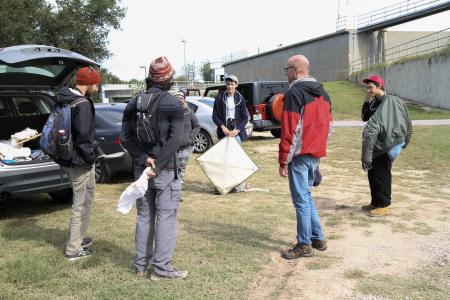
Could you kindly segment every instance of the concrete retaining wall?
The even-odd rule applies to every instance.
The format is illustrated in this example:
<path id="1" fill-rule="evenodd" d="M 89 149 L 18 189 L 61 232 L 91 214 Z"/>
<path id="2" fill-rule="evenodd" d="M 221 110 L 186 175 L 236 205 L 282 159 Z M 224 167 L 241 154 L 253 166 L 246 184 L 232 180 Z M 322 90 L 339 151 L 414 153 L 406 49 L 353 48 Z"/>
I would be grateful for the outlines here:
<path id="1" fill-rule="evenodd" d="M 384 78 L 387 92 L 398 96 L 403 99 L 425 104 L 429 106 L 450 109 L 450 55 L 442 55 L 430 58 L 415 60 L 380 68 L 372 71 L 350 76 L 350 80 L 357 83 L 361 83 L 362 79 L 374 74 L 378 74 Z"/>
<path id="2" fill-rule="evenodd" d="M 311 68 L 310 74 L 321 81 L 327 81 L 347 78 L 349 67 L 349 31 L 343 31 L 292 45 L 240 60 L 231 62 L 224 65 L 226 74 L 236 74 L 241 82 L 264 80 L 287 80 L 283 70 L 288 59 L 295 54 L 303 54 L 309 59 Z"/>

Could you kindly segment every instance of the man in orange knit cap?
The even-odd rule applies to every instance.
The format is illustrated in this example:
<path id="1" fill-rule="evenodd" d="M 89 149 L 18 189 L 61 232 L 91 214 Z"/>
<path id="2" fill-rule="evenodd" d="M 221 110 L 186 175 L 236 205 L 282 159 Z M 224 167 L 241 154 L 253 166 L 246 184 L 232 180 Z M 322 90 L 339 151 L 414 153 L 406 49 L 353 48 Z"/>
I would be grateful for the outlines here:
<path id="1" fill-rule="evenodd" d="M 101 77 L 98 71 L 89 67 L 84 67 L 79 70 L 76 79 L 76 88 L 62 87 L 56 97 L 56 104 L 61 106 L 68 105 L 72 105 L 71 116 L 71 131 L 73 142 L 73 153 L 71 159 L 62 161 L 58 159 L 57 163 L 61 165 L 67 173 L 71 181 L 73 193 L 73 201 L 69 229 L 65 251 L 65 256 L 71 261 L 91 255 L 91 250 L 92 239 L 85 236 L 89 225 L 92 205 L 94 196 L 95 182 L 95 163 L 96 157 L 94 149 L 95 133 L 94 121 L 95 113 L 93 102 L 91 98 L 94 93 L 98 91 L 98 86 L 101 81 Z"/>

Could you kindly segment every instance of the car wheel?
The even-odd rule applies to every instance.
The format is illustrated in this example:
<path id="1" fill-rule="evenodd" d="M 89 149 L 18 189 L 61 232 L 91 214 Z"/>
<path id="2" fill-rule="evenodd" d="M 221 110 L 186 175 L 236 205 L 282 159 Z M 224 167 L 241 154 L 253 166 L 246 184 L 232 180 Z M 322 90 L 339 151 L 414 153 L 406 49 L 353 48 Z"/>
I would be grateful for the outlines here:
<path id="1" fill-rule="evenodd" d="M 281 136 L 281 129 L 270 129 L 270 131 L 273 136 L 273 137 L 278 138 L 282 137 Z"/>
<path id="2" fill-rule="evenodd" d="M 98 160 L 96 160 L 95 165 L 95 177 L 96 183 L 105 183 L 110 181 L 111 177 L 111 171 L 109 167 L 102 158 Z"/>
<path id="3" fill-rule="evenodd" d="M 72 197 L 73 193 L 71 188 L 68 189 L 60 190 L 59 191 L 51 192 L 49 194 L 52 199 L 53 200 L 57 202 L 64 203 L 68 203 L 72 202 Z"/>
<path id="4" fill-rule="evenodd" d="M 210 136 L 206 131 L 202 129 L 196 137 L 195 136 L 194 143 L 194 151 L 197 153 L 203 153 L 210 148 L 212 144 L 212 140 Z"/>

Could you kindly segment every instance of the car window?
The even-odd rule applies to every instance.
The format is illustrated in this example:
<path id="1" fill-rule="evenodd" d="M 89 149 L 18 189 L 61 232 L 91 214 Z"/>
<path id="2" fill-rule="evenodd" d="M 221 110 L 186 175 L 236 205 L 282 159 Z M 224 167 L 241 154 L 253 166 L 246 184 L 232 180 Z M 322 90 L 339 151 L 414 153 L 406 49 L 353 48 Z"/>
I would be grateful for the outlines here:
<path id="1" fill-rule="evenodd" d="M 215 98 L 217 96 L 218 92 L 218 87 L 217 89 L 213 89 L 209 90 L 208 91 L 206 95 L 208 97 Z"/>
<path id="2" fill-rule="evenodd" d="M 198 106 L 189 102 L 186 102 L 191 110 L 195 112 L 194 113 L 198 110 Z"/>
<path id="3" fill-rule="evenodd" d="M 0 64 L 0 73 L 27 73 L 40 75 L 48 77 L 56 77 L 62 72 L 65 67 L 64 65 L 44 65 L 37 67 L 33 66 L 32 68 L 31 66 L 18 68 Z"/>
<path id="4" fill-rule="evenodd" d="M 188 90 L 188 96 L 200 96 L 200 91 L 196 90 Z"/>
<path id="5" fill-rule="evenodd" d="M 12 97 L 12 102 L 19 116 L 23 116 L 42 115 L 49 114 L 51 109 L 50 105 L 42 99 L 37 97 Z"/>
<path id="6" fill-rule="evenodd" d="M 122 122 L 123 113 L 122 111 L 112 110 L 97 110 L 96 113 L 103 116 L 105 118 L 116 124 L 121 124 Z"/>
<path id="7" fill-rule="evenodd" d="M 214 105 L 214 100 L 204 99 L 199 99 L 198 101 L 211 107 L 212 109 Z"/>
<path id="8" fill-rule="evenodd" d="M 0 98 L 0 118 L 7 117 L 10 115 L 7 109 L 6 104 L 5 104 L 3 99 Z"/>

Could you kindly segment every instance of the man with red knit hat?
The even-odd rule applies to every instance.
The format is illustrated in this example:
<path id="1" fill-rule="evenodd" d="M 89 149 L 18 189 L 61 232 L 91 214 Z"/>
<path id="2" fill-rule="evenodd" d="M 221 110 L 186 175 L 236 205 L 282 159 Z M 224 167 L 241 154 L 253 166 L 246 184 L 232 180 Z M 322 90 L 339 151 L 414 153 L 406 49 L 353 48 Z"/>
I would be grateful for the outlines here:
<path id="1" fill-rule="evenodd" d="M 171 263 L 177 239 L 177 214 L 180 200 L 181 188 L 180 164 L 177 160 L 176 152 L 182 140 L 184 120 L 184 110 L 180 101 L 167 91 L 171 89 L 174 70 L 166 57 L 159 57 L 151 62 L 147 81 L 147 90 L 140 93 L 128 103 L 123 115 L 121 139 L 123 145 L 133 157 L 135 177 L 139 177 L 147 167 L 153 168 L 147 173 L 149 177 L 148 189 L 146 195 L 136 201 L 137 212 L 136 233 L 135 239 L 136 253 L 134 260 L 134 268 L 138 276 L 145 276 L 151 264 L 150 280 L 173 279 L 184 279 L 187 275 L 187 271 L 175 269 Z M 153 140 L 150 136 L 156 136 Z"/>
<path id="2" fill-rule="evenodd" d="M 95 182 L 95 164 L 96 156 L 94 147 L 95 135 L 94 119 L 95 113 L 93 102 L 91 98 L 94 93 L 98 91 L 98 86 L 101 81 L 101 77 L 98 71 L 90 67 L 79 68 L 76 79 L 76 85 L 74 88 L 64 87 L 59 91 L 56 97 L 56 105 L 72 105 L 71 116 L 72 120 L 71 124 L 72 128 L 71 130 L 73 142 L 73 154 L 71 159 L 66 161 L 59 160 L 55 161 L 62 166 L 67 173 L 71 181 L 73 192 L 73 201 L 69 229 L 65 251 L 65 256 L 72 261 L 85 257 L 91 254 L 91 250 L 92 239 L 86 236 L 86 232 L 89 225 L 92 205 L 94 196 Z"/>

